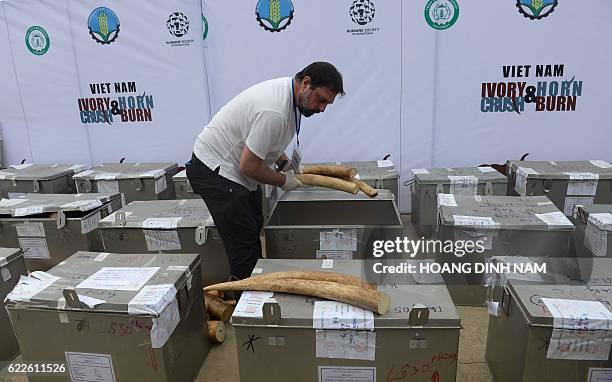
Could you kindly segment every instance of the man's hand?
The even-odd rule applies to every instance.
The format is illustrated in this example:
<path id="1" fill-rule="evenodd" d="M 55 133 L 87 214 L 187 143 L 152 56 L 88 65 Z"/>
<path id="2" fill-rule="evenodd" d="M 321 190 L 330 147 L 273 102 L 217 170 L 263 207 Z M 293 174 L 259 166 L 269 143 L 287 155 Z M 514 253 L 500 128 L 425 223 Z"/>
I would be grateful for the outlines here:
<path id="1" fill-rule="evenodd" d="M 303 186 L 303 183 L 297 179 L 293 171 L 282 172 L 285 176 L 285 183 L 281 186 L 282 190 L 286 192 L 291 191 Z"/>

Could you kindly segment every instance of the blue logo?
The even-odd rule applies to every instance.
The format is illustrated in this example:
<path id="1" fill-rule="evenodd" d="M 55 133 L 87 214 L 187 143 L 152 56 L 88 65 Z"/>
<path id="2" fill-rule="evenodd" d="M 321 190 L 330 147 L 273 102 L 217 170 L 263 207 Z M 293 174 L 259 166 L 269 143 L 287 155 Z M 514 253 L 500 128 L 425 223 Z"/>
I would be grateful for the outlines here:
<path id="1" fill-rule="evenodd" d="M 115 41 L 119 33 L 120 25 L 118 17 L 111 9 L 104 7 L 98 7 L 91 12 L 88 19 L 88 23 L 89 33 L 96 42 L 103 44 L 109 44 Z"/>
<path id="2" fill-rule="evenodd" d="M 266 30 L 272 32 L 279 32 L 287 28 L 290 24 L 293 18 L 294 8 L 291 0 L 258 0 L 256 8 L 256 18 L 260 25 Z"/>
<path id="3" fill-rule="evenodd" d="M 558 0 L 518 0 L 516 5 L 522 15 L 532 20 L 538 20 L 546 17 L 553 12 L 558 3 Z"/>

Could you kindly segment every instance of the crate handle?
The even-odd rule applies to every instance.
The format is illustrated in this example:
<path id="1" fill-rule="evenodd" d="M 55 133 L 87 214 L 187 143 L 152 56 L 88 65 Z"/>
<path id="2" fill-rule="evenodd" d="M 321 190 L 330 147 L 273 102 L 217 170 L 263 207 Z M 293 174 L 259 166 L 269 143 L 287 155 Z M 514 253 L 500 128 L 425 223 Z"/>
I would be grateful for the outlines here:
<path id="1" fill-rule="evenodd" d="M 75 308 L 81 308 L 82 306 L 75 288 L 74 286 L 69 286 L 63 290 L 63 295 L 67 305 L 70 307 Z"/>
<path id="2" fill-rule="evenodd" d="M 265 302 L 263 306 L 262 305 L 262 310 L 264 321 L 267 325 L 279 325 L 281 317 L 281 308 L 277 301 L 273 300 L 271 301 Z"/>
<path id="3" fill-rule="evenodd" d="M 66 222 L 66 217 L 63 211 L 59 210 L 57 214 L 56 221 L 57 225 L 57 229 L 60 229 L 64 227 Z"/>
<path id="4" fill-rule="evenodd" d="M 204 226 L 198 226 L 195 230 L 195 240 L 196 244 L 201 246 L 201 245 L 205 244 L 205 243 L 207 239 L 207 234 L 206 227 Z"/>
<path id="5" fill-rule="evenodd" d="M 428 322 L 429 316 L 429 309 L 425 305 L 419 304 L 415 304 L 410 311 L 409 318 L 409 323 L 413 326 L 422 326 Z"/>
<path id="6" fill-rule="evenodd" d="M 34 193 L 38 193 L 40 190 L 40 184 L 38 180 L 33 180 L 33 191 Z"/>

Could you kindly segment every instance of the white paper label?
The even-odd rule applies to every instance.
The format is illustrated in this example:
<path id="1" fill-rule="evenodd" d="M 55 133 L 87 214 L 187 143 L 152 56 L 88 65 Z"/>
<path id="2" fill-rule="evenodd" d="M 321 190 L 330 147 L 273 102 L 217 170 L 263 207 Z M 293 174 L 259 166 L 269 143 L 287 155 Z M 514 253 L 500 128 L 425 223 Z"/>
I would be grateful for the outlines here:
<path id="1" fill-rule="evenodd" d="M 426 169 L 411 169 L 411 170 L 414 175 L 421 174 L 429 174 L 429 171 Z"/>
<path id="2" fill-rule="evenodd" d="M 25 223 L 19 224 L 15 226 L 17 233 L 18 237 L 45 237 L 44 226 L 42 222 L 37 222 L 31 223 L 27 222 Z"/>
<path id="3" fill-rule="evenodd" d="M 49 259 L 50 257 L 47 245 L 46 238 L 19 238 L 20 248 L 22 249 L 24 258 L 40 258 Z"/>
<path id="4" fill-rule="evenodd" d="M 177 299 L 174 297 L 158 317 L 152 319 L 151 340 L 152 344 L 152 348 L 159 348 L 163 347 L 174 331 L 180 321 L 180 316 Z"/>
<path id="5" fill-rule="evenodd" d="M 85 304 L 86 305 L 91 309 L 95 308 L 98 305 L 105 303 L 106 301 L 83 295 L 77 294 L 78 297 L 80 302 Z"/>
<path id="6" fill-rule="evenodd" d="M 581 172 L 566 172 L 565 174 L 569 176 L 570 180 L 567 187 L 567 195 L 585 195 L 592 196 L 596 195 L 596 193 L 599 176 L 598 174 L 589 173 Z"/>
<path id="7" fill-rule="evenodd" d="M 1 200 L 0 201 L 0 208 L 9 208 L 16 205 L 26 202 L 29 199 L 3 199 Z"/>
<path id="8" fill-rule="evenodd" d="M 526 196 L 527 182 L 529 175 L 533 175 L 538 174 L 536 171 L 531 168 L 518 167 L 516 172 L 515 183 L 515 191 L 521 196 Z"/>
<path id="9" fill-rule="evenodd" d="M 356 230 L 352 229 L 353 230 L 339 230 L 324 232 L 320 232 L 320 250 L 341 251 L 357 251 L 357 235 Z"/>
<path id="10" fill-rule="evenodd" d="M 75 173 L 86 167 L 85 165 L 73 165 L 68 168 L 69 170 L 73 170 Z"/>
<path id="11" fill-rule="evenodd" d="M 319 377 L 318 382 L 376 382 L 376 367 L 350 367 L 328 366 L 319 366 Z"/>
<path id="12" fill-rule="evenodd" d="M 457 204 L 453 194 L 448 194 L 438 193 L 437 196 L 438 208 L 441 206 L 457 207 Z"/>
<path id="13" fill-rule="evenodd" d="M 87 353 L 65 352 L 68 367 L 70 374 L 70 378 L 72 382 L 116 382 L 111 355 Z"/>
<path id="14" fill-rule="evenodd" d="M 547 358 L 554 359 L 593 360 L 607 360 L 610 352 L 612 337 L 612 315 L 602 303 L 597 301 L 589 301 L 542 298 L 542 302 L 545 304 L 553 318 L 553 329 L 547 354 Z"/>
<path id="15" fill-rule="evenodd" d="M 589 372 L 587 380 L 587 382 L 612 382 L 612 368 L 589 368 Z"/>
<path id="16" fill-rule="evenodd" d="M 572 216 L 575 206 L 580 205 L 584 206 L 588 206 L 592 205 L 594 201 L 594 197 L 573 197 L 569 196 L 565 198 L 564 213 L 567 216 Z"/>
<path id="17" fill-rule="evenodd" d="M 352 260 L 353 256 L 353 252 L 349 251 L 334 251 L 316 250 L 316 259 L 329 259 L 334 260 L 332 259 L 347 260 Z"/>
<path id="18" fill-rule="evenodd" d="M 178 223 L 183 217 L 171 217 L 169 218 L 148 218 L 144 220 L 142 224 L 142 228 L 149 229 L 177 229 Z"/>
<path id="19" fill-rule="evenodd" d="M 326 269 L 333 269 L 333 259 L 323 259 L 322 262 L 321 268 Z"/>
<path id="20" fill-rule="evenodd" d="M 332 301 L 315 301 L 313 315 L 313 328 L 318 329 L 334 329 L 367 330 L 374 331 L 374 319 L 373 312 L 349 304 Z"/>
<path id="21" fill-rule="evenodd" d="M 104 253 L 101 253 L 93 259 L 95 260 L 93 261 L 101 262 L 105 260 L 110 254 L 111 253 L 107 253 L 103 252 Z"/>
<path id="22" fill-rule="evenodd" d="M 550 227 L 559 226 L 573 227 L 573 225 L 562 212 L 558 211 L 553 212 L 540 214 L 535 214 L 535 216 L 544 222 Z"/>
<path id="23" fill-rule="evenodd" d="M 34 205 L 36 206 L 31 206 L 19 208 L 16 208 L 13 214 L 13 216 L 18 217 L 32 215 L 41 214 L 46 206 L 47 205 Z"/>
<path id="24" fill-rule="evenodd" d="M 7 295 L 6 300 L 15 301 L 22 301 L 27 302 L 34 296 L 51 285 L 56 281 L 60 279 L 60 277 L 54 276 L 48 273 L 40 271 L 36 271 L 27 276 L 21 276 L 19 282 L 11 292 Z"/>
<path id="25" fill-rule="evenodd" d="M 83 178 L 88 176 L 96 172 L 93 170 L 84 170 L 86 171 L 79 172 L 72 177 L 75 178 Z"/>
<path id="26" fill-rule="evenodd" d="M 252 274 L 261 274 L 263 272 L 263 268 L 254 268 L 252 272 Z"/>
<path id="27" fill-rule="evenodd" d="M 487 301 L 487 309 L 489 314 L 493 316 L 497 317 L 499 313 L 499 302 L 491 301 Z"/>
<path id="28" fill-rule="evenodd" d="M 450 193 L 460 195 L 473 195 L 477 194 L 478 186 L 478 178 L 474 176 L 447 176 L 450 180 Z"/>
<path id="29" fill-rule="evenodd" d="M 7 267 L 3 267 L 1 268 L 0 269 L 0 273 L 4 282 L 9 281 L 11 277 L 11 275 L 9 270 Z"/>
<path id="30" fill-rule="evenodd" d="M 155 184 L 154 185 L 155 189 L 155 193 L 156 195 L 161 193 L 162 192 L 167 188 L 167 183 L 166 178 L 167 177 L 163 176 L 155 180 Z"/>
<path id="31" fill-rule="evenodd" d="M 158 267 L 104 267 L 76 286 L 77 289 L 92 289 L 115 290 L 123 290 L 136 291 L 141 289 L 146 283 L 160 268 Z"/>
<path id="32" fill-rule="evenodd" d="M 246 291 L 242 293 L 242 294 L 233 312 L 233 316 L 240 317 L 245 317 L 262 318 L 263 316 L 262 309 L 264 304 L 267 300 L 273 296 L 273 292 Z"/>
<path id="33" fill-rule="evenodd" d="M 100 207 L 103 205 L 101 201 L 97 199 L 93 200 L 79 200 L 61 205 L 60 208 L 65 209 L 75 209 L 81 211 L 89 211 Z"/>
<path id="34" fill-rule="evenodd" d="M 608 236 L 612 230 L 612 214 L 608 213 L 602 213 L 596 214 L 590 214 L 588 219 L 586 229 L 585 227 L 584 245 L 594 256 L 603 257 L 607 257 L 608 245 Z"/>
<path id="35" fill-rule="evenodd" d="M 115 194 L 119 192 L 119 185 L 118 181 L 114 180 L 98 180 L 97 183 L 97 189 L 98 193 L 100 193 Z"/>
<path id="36" fill-rule="evenodd" d="M 144 237 L 147 245 L 148 251 L 158 251 L 181 250 L 181 245 L 177 230 L 143 230 Z"/>
<path id="37" fill-rule="evenodd" d="M 169 305 L 172 300 L 176 298 L 176 287 L 172 284 L 162 284 L 158 285 L 146 285 L 128 302 L 128 313 L 132 315 L 137 314 L 148 314 L 156 316 L 162 313 L 165 308 Z"/>
<path id="38" fill-rule="evenodd" d="M 6 257 L 4 257 L 0 256 L 0 267 L 3 266 L 7 265 L 8 263 L 6 259 Z"/>
<path id="39" fill-rule="evenodd" d="M 380 168 L 389 167 L 395 166 L 394 165 L 392 161 L 392 160 L 378 160 L 377 162 L 377 166 Z"/>
<path id="40" fill-rule="evenodd" d="M 492 229 L 497 227 L 499 225 L 490 217 L 468 216 L 462 215 L 453 215 L 454 225 L 457 226 L 474 227 L 478 229 Z"/>
<path id="41" fill-rule="evenodd" d="M 350 359 L 375 361 L 376 332 L 367 331 L 339 330 L 316 330 L 316 357 L 321 358 L 329 358 Z"/>
<path id="42" fill-rule="evenodd" d="M 484 166 L 486 167 L 478 167 L 479 170 L 483 173 L 495 172 L 498 171 L 494 168 L 489 166 Z"/>
<path id="43" fill-rule="evenodd" d="M 590 160 L 589 162 L 594 165 L 601 168 L 612 168 L 612 164 L 608 162 L 601 160 Z"/>
<path id="44" fill-rule="evenodd" d="M 103 173 L 97 173 L 94 175 L 94 179 L 97 180 L 116 180 L 118 176 L 122 175 L 119 173 L 107 173 L 101 172 Z"/>
<path id="45" fill-rule="evenodd" d="M 81 232 L 82 234 L 86 234 L 96 229 L 101 219 L 101 212 L 98 212 L 93 215 L 81 221 Z"/>

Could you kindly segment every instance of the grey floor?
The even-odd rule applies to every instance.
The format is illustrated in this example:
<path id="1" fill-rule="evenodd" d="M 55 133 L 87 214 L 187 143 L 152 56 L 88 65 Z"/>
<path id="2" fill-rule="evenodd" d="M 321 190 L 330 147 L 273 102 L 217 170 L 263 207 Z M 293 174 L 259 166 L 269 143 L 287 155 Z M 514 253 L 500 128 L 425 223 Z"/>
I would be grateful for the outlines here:
<path id="1" fill-rule="evenodd" d="M 486 382 L 493 381 L 485 360 L 485 353 L 488 323 L 488 316 L 486 308 L 472 307 L 458 307 L 463 327 L 461 331 L 459 347 L 459 357 L 457 369 L 457 382 Z M 201 369 L 196 381 L 201 382 L 239 382 L 238 368 L 235 337 L 233 328 L 227 323 L 226 330 L 226 338 L 224 343 L 213 345 Z M 0 372 L 0 381 L 21 382 L 28 381 L 26 377 L 11 375 L 5 369 Z M 402 216 L 406 229 L 405 235 L 412 238 L 417 237 L 409 221 L 409 215 Z M 15 362 L 20 362 L 18 358 Z"/>

